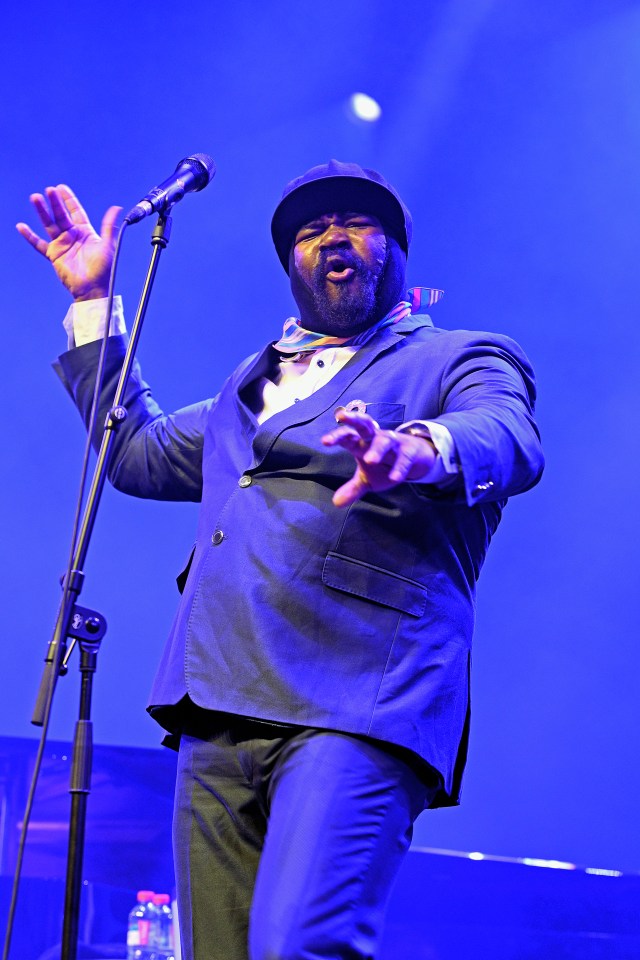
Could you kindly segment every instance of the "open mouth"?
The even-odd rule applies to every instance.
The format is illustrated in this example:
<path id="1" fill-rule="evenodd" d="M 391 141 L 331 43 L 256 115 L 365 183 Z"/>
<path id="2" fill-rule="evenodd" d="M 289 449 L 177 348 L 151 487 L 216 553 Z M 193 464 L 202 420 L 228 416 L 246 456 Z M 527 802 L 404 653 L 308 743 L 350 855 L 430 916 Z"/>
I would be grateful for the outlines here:
<path id="1" fill-rule="evenodd" d="M 355 271 L 345 260 L 337 256 L 329 257 L 325 266 L 325 278 L 333 283 L 339 283 L 347 281 L 354 275 Z"/>

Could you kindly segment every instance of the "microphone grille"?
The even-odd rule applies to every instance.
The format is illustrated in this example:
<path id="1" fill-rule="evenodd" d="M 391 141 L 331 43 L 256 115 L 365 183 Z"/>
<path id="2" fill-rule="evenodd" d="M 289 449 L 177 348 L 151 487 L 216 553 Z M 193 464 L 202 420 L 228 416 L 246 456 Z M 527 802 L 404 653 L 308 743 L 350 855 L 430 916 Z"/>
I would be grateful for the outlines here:
<path id="1" fill-rule="evenodd" d="M 198 180 L 202 179 L 202 183 L 198 185 L 198 190 L 202 189 L 214 178 L 216 171 L 216 165 L 212 157 L 206 154 L 200 153 L 196 153 L 180 161 L 176 169 L 179 169 L 182 165 L 187 165 L 192 168 Z"/>

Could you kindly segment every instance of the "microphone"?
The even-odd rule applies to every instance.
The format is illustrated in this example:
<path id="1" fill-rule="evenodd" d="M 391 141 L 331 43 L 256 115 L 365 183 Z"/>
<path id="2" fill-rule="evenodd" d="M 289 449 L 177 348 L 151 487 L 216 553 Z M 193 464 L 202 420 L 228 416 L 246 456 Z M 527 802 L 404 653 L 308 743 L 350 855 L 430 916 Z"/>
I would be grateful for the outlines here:
<path id="1" fill-rule="evenodd" d="M 164 213 L 166 209 L 182 199 L 186 193 L 197 192 L 203 189 L 212 179 L 216 171 L 216 167 L 212 158 L 205 154 L 197 153 L 180 161 L 173 175 L 151 190 L 125 217 L 125 222 L 132 224 L 141 220 L 152 213 Z"/>

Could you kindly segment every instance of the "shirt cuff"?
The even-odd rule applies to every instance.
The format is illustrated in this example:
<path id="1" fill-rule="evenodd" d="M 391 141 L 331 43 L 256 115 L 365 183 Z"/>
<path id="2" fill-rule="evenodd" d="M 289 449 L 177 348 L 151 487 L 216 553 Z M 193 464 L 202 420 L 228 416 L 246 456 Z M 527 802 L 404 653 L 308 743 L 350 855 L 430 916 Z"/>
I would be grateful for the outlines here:
<path id="1" fill-rule="evenodd" d="M 438 454 L 437 458 L 430 470 L 422 477 L 412 482 L 418 483 L 445 484 L 452 482 L 461 470 L 454 439 L 446 426 L 435 421 L 421 420 L 412 420 L 401 425 L 396 432 L 405 433 L 415 433 L 431 440 Z"/>
<path id="2" fill-rule="evenodd" d="M 77 302 L 71 305 L 63 321 L 63 326 L 68 336 L 68 348 L 71 349 L 102 338 L 104 334 L 106 322 L 106 312 L 107 298 L 101 298 Z M 121 295 L 114 296 L 109 335 L 113 336 L 126 333 L 126 328 Z"/>

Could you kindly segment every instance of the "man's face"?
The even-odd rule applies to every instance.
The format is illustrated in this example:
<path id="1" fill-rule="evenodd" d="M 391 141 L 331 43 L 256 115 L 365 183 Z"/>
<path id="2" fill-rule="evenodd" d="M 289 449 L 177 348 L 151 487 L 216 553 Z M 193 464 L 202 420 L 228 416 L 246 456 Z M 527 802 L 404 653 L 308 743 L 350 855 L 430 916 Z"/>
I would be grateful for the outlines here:
<path id="1" fill-rule="evenodd" d="M 303 324 L 321 332 L 339 336 L 354 335 L 366 329 L 379 318 L 379 292 L 386 258 L 388 242 L 380 221 L 374 216 L 353 211 L 324 214 L 301 226 L 296 233 L 291 258 L 291 284 L 293 293 L 300 309 Z"/>

